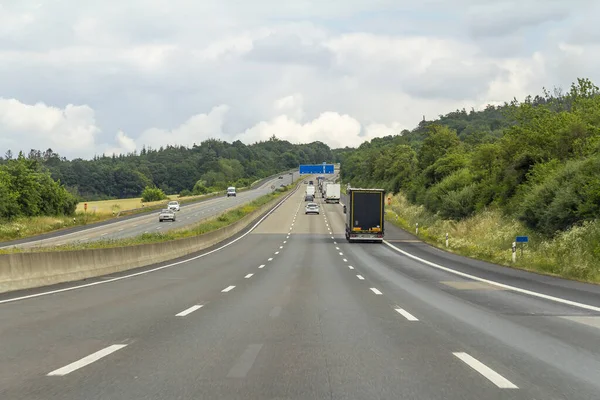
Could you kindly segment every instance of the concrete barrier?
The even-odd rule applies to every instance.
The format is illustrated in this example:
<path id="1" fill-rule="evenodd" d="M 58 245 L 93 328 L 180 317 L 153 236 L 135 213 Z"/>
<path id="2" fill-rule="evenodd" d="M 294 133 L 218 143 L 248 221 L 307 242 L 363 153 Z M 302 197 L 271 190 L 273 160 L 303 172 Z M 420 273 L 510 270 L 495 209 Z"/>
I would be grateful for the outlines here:
<path id="1" fill-rule="evenodd" d="M 7 254 L 0 255 L 0 293 L 90 278 L 154 264 L 181 257 L 206 249 L 235 235 L 250 225 L 255 220 L 280 203 L 286 200 L 290 196 L 286 196 L 282 199 L 275 199 L 239 220 L 230 225 L 208 233 L 192 237 L 157 243 L 111 248 L 48 252 L 30 252 Z M 297 186 L 290 194 L 294 193 L 298 188 Z"/>

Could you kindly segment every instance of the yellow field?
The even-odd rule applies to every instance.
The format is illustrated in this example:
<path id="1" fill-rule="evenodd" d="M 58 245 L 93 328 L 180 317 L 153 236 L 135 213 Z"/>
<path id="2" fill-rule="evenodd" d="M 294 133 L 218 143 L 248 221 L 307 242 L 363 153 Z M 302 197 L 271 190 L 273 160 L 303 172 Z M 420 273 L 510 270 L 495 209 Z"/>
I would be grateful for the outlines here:
<path id="1" fill-rule="evenodd" d="M 117 213 L 121 211 L 129 210 L 143 207 L 142 204 L 146 207 L 163 203 L 167 200 L 156 202 L 142 203 L 141 198 L 130 198 L 128 199 L 120 199 L 100 201 L 93 201 L 87 202 L 88 206 L 87 213 L 108 214 Z M 77 212 L 84 212 L 84 202 L 80 202 L 77 207 Z M 179 195 L 170 195 L 168 199 L 177 199 Z"/>

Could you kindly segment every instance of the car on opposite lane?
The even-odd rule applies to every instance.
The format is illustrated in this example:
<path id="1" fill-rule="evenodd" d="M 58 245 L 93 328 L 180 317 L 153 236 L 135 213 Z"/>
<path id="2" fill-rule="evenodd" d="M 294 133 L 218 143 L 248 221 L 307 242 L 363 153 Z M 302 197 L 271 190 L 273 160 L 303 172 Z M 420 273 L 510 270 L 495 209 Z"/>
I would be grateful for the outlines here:
<path id="1" fill-rule="evenodd" d="M 320 212 L 318 204 L 314 203 L 310 202 L 312 203 L 308 203 L 305 208 L 305 214 L 309 214 L 313 213 L 315 214 L 319 214 Z"/>
<path id="2" fill-rule="evenodd" d="M 174 222 L 176 221 L 176 217 L 175 213 L 176 212 L 171 209 L 163 209 L 159 214 L 159 222 L 161 222 L 165 220 L 169 220 Z"/>
<path id="3" fill-rule="evenodd" d="M 170 201 L 168 204 L 167 208 L 170 210 L 176 211 L 180 211 L 180 203 L 177 201 Z"/>

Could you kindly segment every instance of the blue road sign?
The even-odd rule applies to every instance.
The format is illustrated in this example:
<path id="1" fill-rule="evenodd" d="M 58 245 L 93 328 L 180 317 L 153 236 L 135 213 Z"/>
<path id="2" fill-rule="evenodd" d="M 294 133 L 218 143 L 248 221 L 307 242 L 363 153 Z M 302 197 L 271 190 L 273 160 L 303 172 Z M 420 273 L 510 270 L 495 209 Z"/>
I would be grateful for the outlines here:
<path id="1" fill-rule="evenodd" d="M 516 242 L 519 243 L 528 243 L 528 236 L 517 236 L 516 238 Z"/>
<path id="2" fill-rule="evenodd" d="M 332 164 L 319 164 L 317 165 L 300 165 L 299 168 L 299 173 L 302 174 L 333 174 L 334 172 L 334 165 Z"/>

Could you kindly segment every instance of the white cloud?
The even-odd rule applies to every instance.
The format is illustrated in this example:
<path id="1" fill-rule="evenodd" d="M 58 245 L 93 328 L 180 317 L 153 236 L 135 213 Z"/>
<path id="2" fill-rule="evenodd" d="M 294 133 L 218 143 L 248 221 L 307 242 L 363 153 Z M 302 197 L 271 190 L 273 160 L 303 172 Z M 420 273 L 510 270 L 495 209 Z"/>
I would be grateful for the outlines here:
<path id="1" fill-rule="evenodd" d="M 291 118 L 297 120 L 302 120 L 305 115 L 303 108 L 304 100 L 303 102 L 303 97 L 300 93 L 296 93 L 279 99 L 274 102 L 274 110 L 279 113 L 282 113 Z"/>
<path id="2" fill-rule="evenodd" d="M 239 135 L 235 138 L 245 142 L 253 142 L 261 140 L 267 140 L 274 135 L 281 139 L 287 140 L 293 143 L 306 143 L 316 141 L 321 141 L 335 147 L 355 146 L 363 141 L 359 136 L 361 132 L 361 126 L 360 122 L 348 115 L 341 115 L 336 112 L 324 112 L 318 118 L 306 123 L 299 122 L 285 115 L 279 116 L 269 121 L 263 121 Z"/>
<path id="3" fill-rule="evenodd" d="M 503 0 L 491 3 L 486 0 L 426 0 L 419 2 L 392 0 L 274 1 L 244 2 L 228 0 L 181 0 L 175 8 L 169 0 L 131 0 L 125 3 L 65 0 L 48 5 L 37 0 L 4 1 L 0 13 L 0 151 L 49 147 L 67 157 L 90 157 L 99 152 L 127 152 L 145 145 L 156 147 L 168 144 L 191 145 L 209 137 L 250 142 L 275 135 L 295 142 L 321 140 L 332 146 L 356 145 L 367 139 L 414 128 L 424 115 L 429 119 L 453 110 L 503 102 L 541 92 L 541 87 L 567 86 L 579 76 L 600 82 L 599 34 L 594 19 L 600 8 L 594 0 L 574 0 L 570 4 L 557 0 Z"/>
<path id="4" fill-rule="evenodd" d="M 102 153 L 106 155 L 113 155 L 126 154 L 134 152 L 137 148 L 135 141 L 131 138 L 126 135 L 123 131 L 119 131 L 115 137 L 115 142 L 116 140 L 117 147 L 110 148 Z"/>
<path id="5" fill-rule="evenodd" d="M 208 114 L 199 114 L 192 117 L 178 127 L 172 130 L 153 128 L 146 130 L 136 139 L 136 143 L 139 149 L 144 145 L 154 148 L 158 148 L 167 144 L 189 146 L 207 139 L 219 137 L 223 135 L 223 129 L 224 119 L 230 108 L 226 105 L 221 105 L 213 108 Z"/>
<path id="6" fill-rule="evenodd" d="M 78 106 L 70 104 L 63 109 L 48 106 L 42 103 L 31 105 L 25 104 L 15 99 L 8 99 L 0 98 L 0 129 L 3 133 L 0 139 L 0 147 L 6 149 L 17 149 L 27 152 L 31 149 L 43 149 L 52 148 L 58 150 L 63 154 L 73 156 L 83 153 L 89 155 L 94 145 L 95 136 L 100 132 L 100 128 L 96 125 L 94 110 L 85 105 Z"/>

